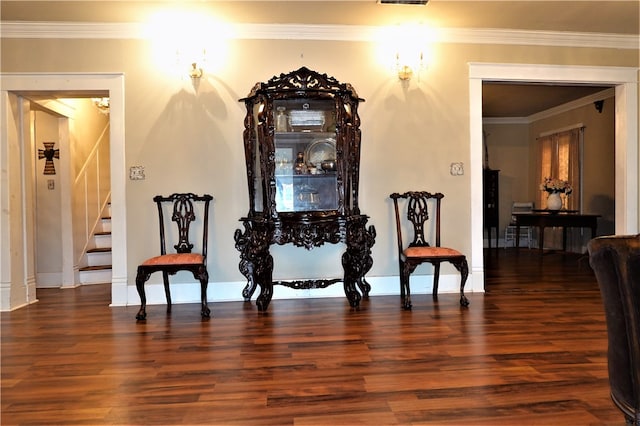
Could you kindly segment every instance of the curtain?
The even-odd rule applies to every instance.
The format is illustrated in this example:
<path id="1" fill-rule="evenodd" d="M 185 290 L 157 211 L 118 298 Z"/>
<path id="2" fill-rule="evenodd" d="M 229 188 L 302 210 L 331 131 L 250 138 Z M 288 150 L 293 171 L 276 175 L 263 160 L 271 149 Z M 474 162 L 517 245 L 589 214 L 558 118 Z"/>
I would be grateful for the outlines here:
<path id="1" fill-rule="evenodd" d="M 581 202 L 580 198 L 581 190 L 581 144 L 584 127 L 580 127 L 556 133 L 542 137 L 538 139 L 540 166 L 537 172 L 537 182 L 540 183 L 547 177 L 569 181 L 574 191 L 568 196 L 563 195 L 564 203 L 564 208 L 572 210 L 580 210 Z M 537 205 L 541 208 L 546 208 L 547 193 L 543 191 L 539 191 Z"/>
<path id="2" fill-rule="evenodd" d="M 577 127 L 572 129 L 544 136 L 538 139 L 539 147 L 539 162 L 540 166 L 537 171 L 537 180 L 539 184 L 547 177 L 568 181 L 574 190 L 569 196 L 561 195 L 563 199 L 563 208 L 570 210 L 581 210 L 581 194 L 582 146 L 584 127 Z M 562 230 L 555 229 L 548 229 L 545 235 L 545 246 L 557 247 L 562 245 Z M 538 208 L 546 209 L 548 193 L 544 191 L 538 191 L 538 197 L 536 201 Z M 571 251 L 574 244 L 572 235 L 567 243 L 567 249 Z"/>

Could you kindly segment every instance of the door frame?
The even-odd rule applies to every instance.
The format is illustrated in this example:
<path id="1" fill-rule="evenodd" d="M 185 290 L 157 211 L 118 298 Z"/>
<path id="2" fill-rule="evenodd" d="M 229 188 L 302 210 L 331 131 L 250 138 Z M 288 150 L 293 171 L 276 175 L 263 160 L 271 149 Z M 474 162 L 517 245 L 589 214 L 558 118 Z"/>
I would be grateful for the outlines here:
<path id="1" fill-rule="evenodd" d="M 484 282 L 483 217 L 472 212 L 483 212 L 482 203 L 482 83 L 495 81 L 523 83 L 543 83 L 613 85 L 615 90 L 615 234 L 637 234 L 640 226 L 638 196 L 639 179 L 638 170 L 639 155 L 638 124 L 638 68 L 624 67 L 554 65 L 542 64 L 474 63 L 469 63 L 470 161 L 471 200 L 470 213 L 472 240 L 471 268 L 473 291 L 484 292 Z"/>
<path id="2" fill-rule="evenodd" d="M 124 105 L 124 73 L 1 73 L 0 77 L 2 82 L 0 89 L 1 119 L 5 124 L 9 118 L 9 93 L 18 94 L 22 92 L 41 92 L 108 91 L 110 100 L 110 152 L 112 239 L 112 260 L 111 305 L 127 305 L 127 257 L 126 234 L 126 187 Z M 23 224 L 22 235 L 32 235 L 32 223 L 26 220 L 27 214 L 25 195 L 27 182 L 21 170 L 23 164 L 14 164 L 4 159 L 2 165 L 11 176 L 20 176 L 20 194 L 9 194 L 1 200 L 3 212 L 10 200 L 21 200 L 20 212 L 21 216 L 20 221 L 10 219 L 0 221 L 0 236 L 8 238 L 12 222 Z M 11 283 L 11 268 L 20 266 L 23 271 L 29 271 L 28 264 L 33 248 L 29 248 L 26 241 L 22 241 L 21 253 L 15 253 L 10 244 L 4 246 L 0 254 L 0 263 L 3 267 L 2 281 L 3 300 L 7 295 L 9 300 L 16 299 L 9 293 L 18 286 L 27 286 L 27 282 L 21 283 Z M 25 135 L 17 134 L 19 141 L 9 140 L 15 136 L 6 130 L 7 126 L 0 126 L 0 152 L 8 152 L 10 144 L 25 142 Z M 18 306 L 6 306 L 2 305 L 0 310 L 12 310 Z M 12 288 L 7 289 L 5 279 Z M 33 279 L 25 276 L 25 281 Z M 26 303 L 34 303 L 35 298 Z M 20 259 L 11 258 L 13 254 Z M 13 184 L 9 190 L 14 190 Z"/>

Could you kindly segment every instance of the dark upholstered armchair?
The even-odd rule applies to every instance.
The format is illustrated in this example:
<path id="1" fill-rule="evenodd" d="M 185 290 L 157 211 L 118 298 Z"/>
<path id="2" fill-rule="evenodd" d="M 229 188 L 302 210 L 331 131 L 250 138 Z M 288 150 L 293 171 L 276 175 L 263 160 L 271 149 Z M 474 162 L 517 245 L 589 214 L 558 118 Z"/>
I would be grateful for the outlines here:
<path id="1" fill-rule="evenodd" d="M 608 335 L 608 369 L 612 400 L 623 413 L 627 424 L 634 424 L 640 426 L 640 234 L 633 236 L 610 236 L 596 238 L 590 241 L 588 246 L 590 261 L 600 287 L 605 311 Z"/>

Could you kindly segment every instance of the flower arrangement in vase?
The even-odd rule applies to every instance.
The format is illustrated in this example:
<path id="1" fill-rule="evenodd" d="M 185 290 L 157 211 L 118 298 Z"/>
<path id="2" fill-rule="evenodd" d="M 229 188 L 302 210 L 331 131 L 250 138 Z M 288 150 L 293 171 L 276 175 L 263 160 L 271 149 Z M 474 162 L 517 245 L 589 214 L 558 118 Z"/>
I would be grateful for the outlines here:
<path id="1" fill-rule="evenodd" d="M 546 177 L 540 186 L 540 190 L 548 193 L 547 206 L 548 210 L 557 211 L 562 208 L 563 202 L 559 194 L 564 194 L 568 196 L 572 193 L 573 189 L 571 185 L 568 181 L 554 178 Z"/>

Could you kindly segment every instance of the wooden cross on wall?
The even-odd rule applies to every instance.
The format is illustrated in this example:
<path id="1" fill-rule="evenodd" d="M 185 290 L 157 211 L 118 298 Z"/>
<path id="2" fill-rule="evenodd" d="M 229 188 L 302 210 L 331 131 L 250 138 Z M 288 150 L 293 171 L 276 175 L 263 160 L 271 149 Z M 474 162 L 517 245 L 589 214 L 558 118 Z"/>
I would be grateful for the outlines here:
<path id="1" fill-rule="evenodd" d="M 38 159 L 46 158 L 43 175 L 55 175 L 56 173 L 53 158 L 59 159 L 59 149 L 54 149 L 55 142 L 43 142 L 45 149 L 38 149 Z"/>

